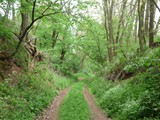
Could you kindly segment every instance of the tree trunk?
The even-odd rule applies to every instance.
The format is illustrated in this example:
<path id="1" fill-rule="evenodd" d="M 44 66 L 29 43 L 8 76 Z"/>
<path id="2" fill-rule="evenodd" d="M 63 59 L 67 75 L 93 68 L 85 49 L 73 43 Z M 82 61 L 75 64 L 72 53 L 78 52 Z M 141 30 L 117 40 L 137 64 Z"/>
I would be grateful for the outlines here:
<path id="1" fill-rule="evenodd" d="M 29 55 L 33 57 L 31 58 L 38 60 L 38 61 L 42 59 L 42 57 L 40 53 L 41 52 L 38 52 L 36 45 L 36 38 L 32 38 L 34 37 L 30 34 L 29 35 L 29 30 L 25 35 L 23 39 L 24 39 L 23 44 L 24 42 L 25 47 L 28 52 Z M 29 26 L 29 21 L 30 19 L 28 9 L 25 9 L 25 5 L 29 4 L 27 1 L 27 0 L 25 2 L 21 2 L 21 9 L 22 7 L 21 14 L 21 18 L 22 20 L 21 25 L 21 29 L 19 34 L 19 38 L 21 38 L 25 32 L 27 27 Z"/>
<path id="2" fill-rule="evenodd" d="M 111 6 L 110 9 L 109 21 L 108 19 L 109 23 L 109 37 L 110 45 L 112 52 L 111 50 L 112 54 L 111 52 L 112 56 L 112 60 L 115 54 L 115 42 L 113 32 L 113 16 L 112 18 L 113 14 L 113 10 L 114 0 L 112 0 Z"/>
<path id="3" fill-rule="evenodd" d="M 114 55 L 115 48 L 114 46 L 115 40 L 114 42 L 113 31 L 113 25 L 112 27 L 113 22 L 112 17 L 113 13 L 113 9 L 114 1 L 111 1 L 111 5 L 107 2 L 109 1 L 103 0 L 104 4 L 103 6 L 104 8 L 105 25 L 105 28 L 107 40 L 107 46 L 108 54 L 107 52 L 108 56 L 107 54 L 109 62 L 112 62 Z"/>
<path id="4" fill-rule="evenodd" d="M 82 71 L 84 67 L 84 62 L 86 57 L 85 53 L 84 55 L 82 55 L 80 67 Z"/>
<path id="5" fill-rule="evenodd" d="M 150 5 L 149 0 L 147 0 L 146 4 L 146 8 L 145 13 L 146 13 L 145 18 L 145 33 L 146 37 L 148 37 L 149 29 L 149 6 L 150 8 L 149 3 Z"/>
<path id="6" fill-rule="evenodd" d="M 156 24 L 155 35 L 158 33 L 160 24 L 160 18 L 159 16 L 157 23 Z"/>
<path id="7" fill-rule="evenodd" d="M 5 12 L 5 17 L 8 18 L 9 18 L 9 13 L 11 9 L 11 1 L 8 1 L 7 6 L 7 8 Z"/>
<path id="8" fill-rule="evenodd" d="M 134 35 L 135 43 L 137 43 L 137 39 L 138 35 L 137 36 L 138 30 L 137 32 L 138 28 L 138 16 L 136 14 L 135 25 L 135 30 Z"/>
<path id="9" fill-rule="evenodd" d="M 60 58 L 61 62 L 63 61 L 65 57 L 66 52 L 67 51 L 63 48 L 62 47 L 61 54 Z"/>
<path id="10" fill-rule="evenodd" d="M 116 43 L 119 43 L 120 31 L 121 26 L 124 20 L 124 15 L 125 11 L 124 13 L 126 6 L 127 0 L 124 0 L 122 6 L 121 14 L 119 20 L 117 31 L 116 38 Z"/>
<path id="11" fill-rule="evenodd" d="M 154 25 L 155 11 L 155 7 L 153 2 L 151 1 L 153 0 L 150 0 L 150 16 L 149 29 L 149 47 L 153 47 L 152 46 L 154 42 Z"/>
<path id="12" fill-rule="evenodd" d="M 142 2 L 139 0 L 138 3 L 138 8 L 139 22 L 139 29 L 138 33 L 139 41 L 140 51 L 143 52 L 144 51 L 145 39 L 144 23 L 143 20 L 144 22 L 144 15 L 145 5 L 145 1 L 142 1 Z"/>
<path id="13" fill-rule="evenodd" d="M 25 30 L 28 26 L 29 22 L 29 15 L 30 14 L 26 13 L 21 12 L 21 16 L 22 20 L 21 24 L 21 28 L 19 36 L 22 36 Z M 28 41 L 27 38 L 28 35 L 26 35 L 24 39 L 26 40 L 24 41 Z"/>
<path id="14" fill-rule="evenodd" d="M 16 17 L 15 12 L 14 1 L 12 4 L 12 19 L 15 23 Z"/>
<path id="15" fill-rule="evenodd" d="M 58 34 L 55 29 L 54 31 L 53 29 L 52 36 L 52 48 L 54 48 L 56 44 L 57 40 Z"/>

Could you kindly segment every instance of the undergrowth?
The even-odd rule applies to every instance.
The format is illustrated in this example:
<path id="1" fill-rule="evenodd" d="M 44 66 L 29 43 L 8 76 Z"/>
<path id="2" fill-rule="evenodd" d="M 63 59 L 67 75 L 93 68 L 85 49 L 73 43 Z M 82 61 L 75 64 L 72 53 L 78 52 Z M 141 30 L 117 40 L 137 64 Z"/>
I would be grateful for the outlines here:
<path id="1" fill-rule="evenodd" d="M 154 49 L 147 52 L 151 54 L 146 54 L 142 56 L 139 56 L 139 58 L 134 58 L 129 61 L 124 67 L 125 69 L 123 70 L 130 72 L 134 72 L 135 76 L 132 77 L 128 79 L 127 80 L 114 82 L 97 77 L 92 81 L 88 81 L 89 89 L 90 87 L 91 92 L 95 95 L 97 102 L 110 117 L 114 120 L 159 120 L 160 118 L 160 92 L 159 94 L 160 88 L 160 66 L 159 62 L 160 58 L 160 49 Z"/>
<path id="2" fill-rule="evenodd" d="M 153 78 L 147 78 L 151 76 L 148 75 L 144 76 L 144 74 L 143 74 L 129 80 L 118 83 L 112 83 L 112 82 L 101 79 L 95 79 L 93 82 L 89 83 L 89 88 L 90 86 L 91 91 L 95 96 L 98 103 L 106 112 L 109 116 L 116 120 L 127 120 L 148 119 L 152 120 L 155 119 L 155 120 L 160 118 L 160 95 L 159 93 L 160 89 L 159 84 L 160 86 L 159 78 L 158 76 Z"/>
<path id="3" fill-rule="evenodd" d="M 72 84 L 72 81 L 55 73 L 55 72 L 50 70 L 44 63 L 40 63 L 33 71 L 28 71 L 27 73 L 19 75 L 14 74 L 18 80 L 17 84 L 12 84 L 12 79 L 5 79 L 5 81 L 4 82 L 0 84 L 0 119 L 3 120 L 33 120 L 36 116 L 38 114 L 45 108 L 50 104 L 54 97 L 58 94 L 59 90 L 60 90 Z"/>

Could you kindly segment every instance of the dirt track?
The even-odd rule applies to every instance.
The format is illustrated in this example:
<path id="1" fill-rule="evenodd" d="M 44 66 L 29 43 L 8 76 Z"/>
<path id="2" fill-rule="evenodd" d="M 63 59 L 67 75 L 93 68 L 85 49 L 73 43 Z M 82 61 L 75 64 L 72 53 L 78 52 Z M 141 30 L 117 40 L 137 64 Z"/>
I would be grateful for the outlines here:
<path id="1" fill-rule="evenodd" d="M 57 99 L 54 99 L 50 106 L 47 108 L 49 109 L 46 109 L 41 115 L 40 114 L 36 120 L 58 120 L 58 111 L 61 104 L 64 98 L 68 92 L 70 88 L 71 87 L 67 88 L 60 92 L 60 94 L 55 98 Z"/>
<path id="2" fill-rule="evenodd" d="M 66 96 L 70 89 L 70 87 L 67 88 L 60 92 L 58 96 L 54 99 L 50 106 L 41 114 L 35 119 L 37 120 L 58 120 L 58 112 L 61 104 L 65 96 Z M 93 99 L 93 96 L 89 93 L 87 89 L 86 88 L 83 92 L 85 98 L 89 106 L 91 113 L 92 117 L 91 115 L 92 120 L 112 120 L 106 116 L 102 111 L 101 109 L 97 107 Z"/>
<path id="3" fill-rule="evenodd" d="M 92 117 L 93 120 L 111 120 L 111 119 L 106 117 L 106 116 L 102 111 L 101 109 L 97 107 L 94 101 L 92 96 L 88 91 L 86 88 L 83 93 L 84 93 L 85 98 L 88 103 L 89 107 L 91 111 Z"/>

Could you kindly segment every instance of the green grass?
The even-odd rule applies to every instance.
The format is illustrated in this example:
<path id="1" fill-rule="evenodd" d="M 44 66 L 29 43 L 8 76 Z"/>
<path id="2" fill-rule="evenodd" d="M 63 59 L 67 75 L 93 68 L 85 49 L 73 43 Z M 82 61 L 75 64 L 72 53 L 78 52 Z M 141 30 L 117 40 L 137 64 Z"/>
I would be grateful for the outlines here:
<path id="1" fill-rule="evenodd" d="M 17 77 L 18 81 L 16 84 L 10 84 L 12 83 L 12 79 L 5 79 L 5 81 L 4 82 L 0 84 L 0 119 L 3 120 L 32 120 L 45 108 L 50 104 L 53 99 L 58 93 L 60 90 L 74 83 L 70 80 L 57 74 L 53 71 L 49 70 L 49 68 L 45 66 L 47 65 L 45 64 L 40 64 L 35 70 L 27 72 L 21 75 L 20 76 L 15 73 L 14 72 L 16 79 Z"/>
<path id="2" fill-rule="evenodd" d="M 83 95 L 84 85 L 84 83 L 83 82 L 79 82 L 74 84 L 69 92 L 65 98 L 60 108 L 59 113 L 59 120 L 90 120 L 90 115 L 89 108 L 85 99 Z"/>

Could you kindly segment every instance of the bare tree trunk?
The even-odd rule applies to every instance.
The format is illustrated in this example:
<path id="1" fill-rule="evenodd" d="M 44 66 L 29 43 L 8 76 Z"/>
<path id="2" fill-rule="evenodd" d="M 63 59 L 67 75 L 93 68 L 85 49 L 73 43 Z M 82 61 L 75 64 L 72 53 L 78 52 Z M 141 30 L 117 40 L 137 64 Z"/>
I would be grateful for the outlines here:
<path id="1" fill-rule="evenodd" d="M 138 15 L 136 15 L 135 23 L 135 27 L 134 38 L 136 43 L 137 43 L 137 39 L 138 35 L 137 36 L 138 32 L 138 21 L 139 23 L 138 19 Z"/>
<path id="2" fill-rule="evenodd" d="M 58 36 L 58 32 L 57 34 L 56 30 L 53 30 L 52 35 L 52 48 L 54 48 L 56 44 Z"/>
<path id="3" fill-rule="evenodd" d="M 145 17 L 145 33 L 146 37 L 148 37 L 149 29 L 149 6 L 150 8 L 149 4 L 150 6 L 149 0 L 146 0 L 146 7 L 145 14 L 146 12 Z"/>
<path id="4" fill-rule="evenodd" d="M 111 7 L 110 6 L 110 10 L 109 21 L 108 19 L 109 23 L 109 37 L 110 45 L 112 52 L 111 50 L 112 54 L 111 52 L 112 56 L 112 60 L 115 54 L 115 42 L 113 32 L 113 12 L 114 0 L 112 0 Z"/>
<path id="5" fill-rule="evenodd" d="M 15 23 L 16 17 L 15 12 L 14 1 L 12 4 L 12 19 Z"/>
<path id="6" fill-rule="evenodd" d="M 22 20 L 21 25 L 21 29 L 19 35 L 19 36 L 23 36 L 22 35 L 26 29 L 29 23 L 29 15 L 30 14 L 21 12 L 21 16 Z M 27 40 L 27 33 L 24 39 L 25 39 L 26 42 Z"/>
<path id="7" fill-rule="evenodd" d="M 80 67 L 82 71 L 84 67 L 84 62 L 86 57 L 85 53 L 84 55 L 82 55 Z"/>
<path id="8" fill-rule="evenodd" d="M 62 63 L 63 59 L 64 60 L 66 52 L 65 48 L 63 48 L 62 47 L 60 59 Z"/>
<path id="9" fill-rule="evenodd" d="M 131 0 L 130 5 L 130 9 L 128 14 L 130 15 L 129 21 L 128 18 L 125 26 L 127 26 L 128 30 L 132 30 L 128 32 L 126 36 L 127 40 L 126 41 L 126 58 L 128 55 L 128 51 L 131 41 L 131 39 L 129 38 L 131 38 L 133 34 L 132 29 L 133 31 L 133 27 L 134 23 L 133 25 L 134 21 L 134 17 L 136 13 L 136 10 L 137 2 L 134 2 L 134 0 Z M 133 19 L 130 19 L 131 18 Z M 125 30 L 125 27 L 124 28 Z"/>
<path id="10" fill-rule="evenodd" d="M 150 16 L 149 29 L 149 47 L 153 47 L 152 46 L 154 42 L 154 26 L 155 12 L 155 7 L 153 2 L 151 1 L 153 0 L 150 0 Z"/>
<path id="11" fill-rule="evenodd" d="M 26 10 L 25 6 L 30 3 L 26 1 L 28 0 L 23 0 L 25 1 L 21 2 L 21 9 L 23 10 L 20 11 L 21 15 L 21 22 L 22 20 L 21 25 L 21 29 L 19 35 L 20 36 L 22 36 L 29 24 L 29 13 L 27 9 Z M 28 35 L 27 34 L 29 33 L 25 34 L 24 41 L 28 41 L 27 38 Z"/>
<path id="12" fill-rule="evenodd" d="M 159 30 L 160 22 L 160 16 L 156 24 L 155 35 L 156 35 Z"/>
<path id="13" fill-rule="evenodd" d="M 39 60 L 41 60 L 41 56 L 37 49 L 36 44 L 36 39 L 34 38 L 33 37 L 30 33 L 29 35 L 29 31 L 27 32 L 26 33 L 24 37 L 24 42 L 23 40 L 26 50 L 27 50 L 29 55 L 34 59 Z M 23 4 L 23 2 L 21 3 L 21 7 L 23 10 L 21 12 L 21 18 L 22 20 L 21 25 L 21 29 L 19 35 L 19 36 L 23 36 L 23 35 L 26 30 L 26 29 L 29 25 L 30 19 L 29 14 L 27 9 L 23 9 L 25 5 L 29 4 L 28 3 L 26 0 Z"/>
<path id="14" fill-rule="evenodd" d="M 104 4 L 103 3 L 104 11 L 105 22 L 105 26 L 107 41 L 107 46 L 108 54 L 107 52 L 108 56 L 107 54 L 109 62 L 112 62 L 114 55 L 115 48 L 114 47 L 114 43 L 115 43 L 113 35 L 113 25 L 112 27 L 113 22 L 112 17 L 113 13 L 113 9 L 114 1 L 111 1 L 111 4 L 107 3 L 109 2 L 105 0 L 103 0 Z"/>
<path id="15" fill-rule="evenodd" d="M 11 1 L 8 1 L 7 6 L 7 8 L 5 12 L 5 17 L 8 18 L 9 18 L 9 13 L 11 9 Z"/>
<path id="16" fill-rule="evenodd" d="M 145 1 L 141 1 L 139 0 L 138 3 L 138 7 L 139 21 L 139 29 L 138 33 L 139 41 L 140 51 L 143 52 L 144 51 L 145 39 L 144 23 L 143 20 L 144 22 L 144 15 L 145 5 Z"/>
<path id="17" fill-rule="evenodd" d="M 124 13 L 126 5 L 127 1 L 128 0 L 123 0 L 122 8 L 120 18 L 119 19 L 117 32 L 116 37 L 116 43 L 120 42 L 119 41 L 119 38 L 120 30 L 122 23 L 124 20 L 124 15 L 125 11 Z"/>
<path id="18" fill-rule="evenodd" d="M 124 24 L 124 15 L 126 6 L 127 0 L 123 0 L 122 9 L 121 7 L 122 11 L 121 9 L 121 14 L 119 19 L 117 31 L 116 38 L 116 44 L 120 43 L 119 42 L 120 34 L 120 29 L 122 25 L 123 24 Z M 116 48 L 118 49 L 117 46 Z M 123 25 L 123 26 L 124 26 L 125 25 Z"/>

